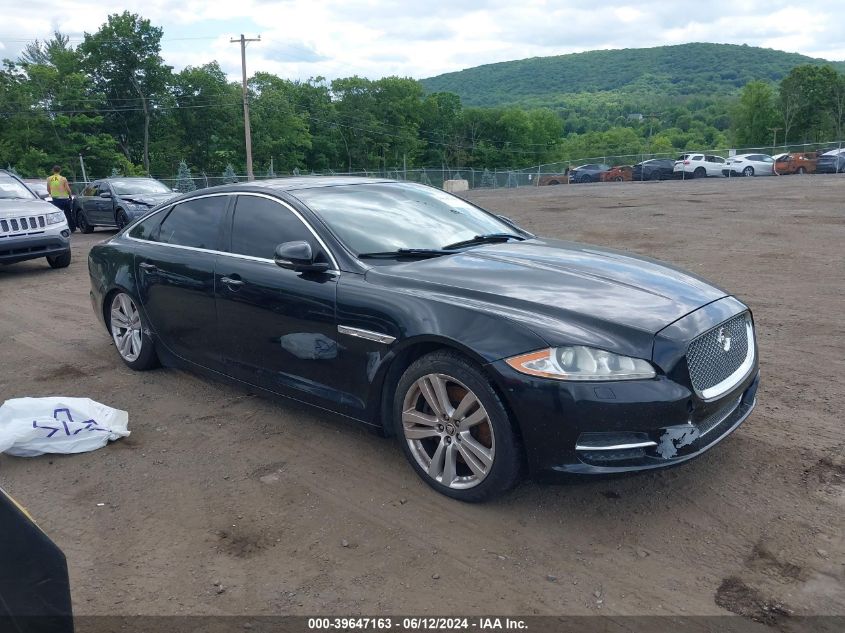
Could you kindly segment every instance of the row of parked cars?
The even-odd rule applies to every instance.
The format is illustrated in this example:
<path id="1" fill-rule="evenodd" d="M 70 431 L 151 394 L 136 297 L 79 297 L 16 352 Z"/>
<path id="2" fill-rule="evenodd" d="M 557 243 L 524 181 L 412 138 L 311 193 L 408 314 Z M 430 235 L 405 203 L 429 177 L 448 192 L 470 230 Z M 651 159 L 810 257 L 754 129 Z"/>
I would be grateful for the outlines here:
<path id="1" fill-rule="evenodd" d="M 828 151 L 783 153 L 772 156 L 760 153 L 741 154 L 725 158 L 714 154 L 698 153 L 683 154 L 676 159 L 650 159 L 631 166 L 612 166 L 600 163 L 589 163 L 571 169 L 563 176 L 547 176 L 540 179 L 540 184 L 582 183 L 637 180 L 655 180 L 739 176 L 762 176 L 819 173 L 845 173 L 845 149 L 836 148 Z"/>

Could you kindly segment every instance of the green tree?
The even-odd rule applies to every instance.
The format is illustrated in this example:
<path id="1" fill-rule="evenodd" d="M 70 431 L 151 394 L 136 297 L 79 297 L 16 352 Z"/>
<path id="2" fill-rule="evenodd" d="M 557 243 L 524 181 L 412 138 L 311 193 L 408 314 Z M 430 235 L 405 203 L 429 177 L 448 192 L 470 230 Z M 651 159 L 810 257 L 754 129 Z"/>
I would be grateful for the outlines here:
<path id="1" fill-rule="evenodd" d="M 185 193 L 196 190 L 196 186 L 194 183 L 190 169 L 185 161 L 180 161 L 177 176 L 177 181 L 174 190 Z"/>
<path id="2" fill-rule="evenodd" d="M 769 128 L 773 127 L 778 118 L 774 105 L 774 94 L 770 85 L 762 81 L 752 81 L 745 85 L 733 113 L 733 129 L 734 141 L 738 147 L 751 147 L 766 144 L 771 137 L 771 132 Z"/>
<path id="3" fill-rule="evenodd" d="M 170 76 L 170 67 L 165 65 L 160 54 L 162 29 L 151 25 L 150 21 L 127 11 L 120 14 L 109 15 L 106 23 L 94 34 L 86 33 L 80 48 L 83 66 L 93 80 L 95 90 L 111 108 L 106 117 L 107 128 L 118 138 L 127 158 L 133 161 L 139 154 L 146 173 L 150 170 L 149 148 L 151 119 L 157 112 L 155 104 L 165 96 Z"/>

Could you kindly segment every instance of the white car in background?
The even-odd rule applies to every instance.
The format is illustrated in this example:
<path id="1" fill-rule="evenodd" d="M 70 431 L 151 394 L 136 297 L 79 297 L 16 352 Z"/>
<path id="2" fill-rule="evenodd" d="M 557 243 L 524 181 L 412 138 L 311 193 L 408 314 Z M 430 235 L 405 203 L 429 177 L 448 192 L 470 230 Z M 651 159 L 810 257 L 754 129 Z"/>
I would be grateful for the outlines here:
<path id="1" fill-rule="evenodd" d="M 721 177 L 723 174 L 723 169 L 725 165 L 725 159 L 719 156 L 704 154 L 684 154 L 676 160 L 673 168 L 674 178 L 685 178 Z"/>
<path id="2" fill-rule="evenodd" d="M 741 154 L 729 158 L 726 162 L 723 172 L 724 176 L 770 176 L 775 175 L 775 159 L 771 156 L 763 154 Z"/>

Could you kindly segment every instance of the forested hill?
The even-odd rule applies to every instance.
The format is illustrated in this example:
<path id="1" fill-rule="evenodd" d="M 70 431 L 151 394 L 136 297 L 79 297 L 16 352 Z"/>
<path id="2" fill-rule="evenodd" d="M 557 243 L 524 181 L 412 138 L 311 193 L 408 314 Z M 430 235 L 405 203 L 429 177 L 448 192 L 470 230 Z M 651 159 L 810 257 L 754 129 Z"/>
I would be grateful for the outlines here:
<path id="1" fill-rule="evenodd" d="M 550 57 L 532 58 L 480 66 L 421 80 L 426 92 L 452 92 L 458 94 L 465 105 L 486 106 L 513 104 L 555 106 L 561 95 L 611 91 L 655 97 L 718 96 L 736 93 L 749 81 L 757 79 L 779 81 L 794 67 L 803 64 L 830 64 L 839 71 L 845 71 L 845 62 L 831 62 L 798 54 L 744 45 L 701 43 L 649 48 L 593 51 Z"/>

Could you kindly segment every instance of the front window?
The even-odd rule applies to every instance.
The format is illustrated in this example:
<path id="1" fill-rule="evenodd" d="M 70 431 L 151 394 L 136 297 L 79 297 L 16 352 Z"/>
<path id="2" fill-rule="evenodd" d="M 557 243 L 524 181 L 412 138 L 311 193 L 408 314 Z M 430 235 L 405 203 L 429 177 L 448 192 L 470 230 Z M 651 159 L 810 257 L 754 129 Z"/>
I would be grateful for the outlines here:
<path id="1" fill-rule="evenodd" d="M 411 183 L 375 183 L 357 185 L 318 187 L 291 192 L 318 215 L 341 241 L 357 254 L 395 251 L 399 249 L 438 249 L 485 234 L 508 233 L 520 238 L 518 231 L 505 222 L 459 198 L 436 189 Z"/>
<path id="2" fill-rule="evenodd" d="M 4 173 L 0 173 L 0 199 L 22 199 L 27 200 L 38 199 L 36 195 L 28 188 L 14 177 Z"/>
<path id="3" fill-rule="evenodd" d="M 134 178 L 118 179 L 110 181 L 110 185 L 117 195 L 148 194 L 160 194 L 171 193 L 171 190 L 164 184 L 154 179 Z"/>

